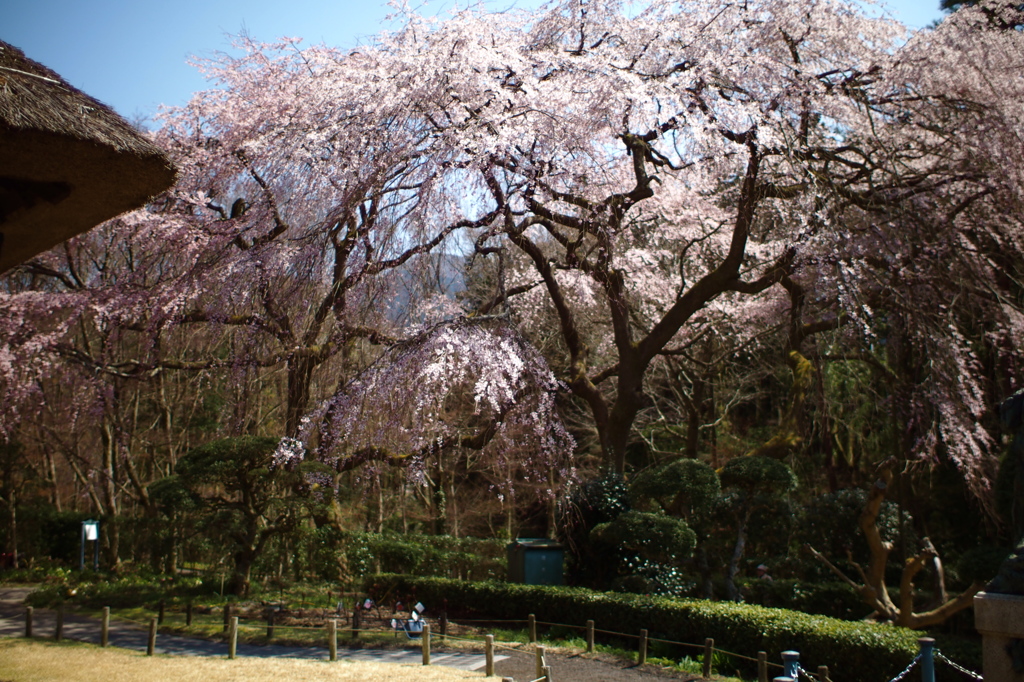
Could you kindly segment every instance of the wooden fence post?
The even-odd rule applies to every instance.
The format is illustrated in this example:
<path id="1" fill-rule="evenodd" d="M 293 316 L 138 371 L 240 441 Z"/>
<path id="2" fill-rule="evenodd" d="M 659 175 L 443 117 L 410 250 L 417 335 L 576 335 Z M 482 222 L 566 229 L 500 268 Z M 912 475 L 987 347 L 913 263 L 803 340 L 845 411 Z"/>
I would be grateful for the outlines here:
<path id="1" fill-rule="evenodd" d="M 421 635 L 422 641 L 422 662 L 425 667 L 430 665 L 430 625 L 424 622 L 423 630 Z"/>
<path id="2" fill-rule="evenodd" d="M 485 677 L 490 677 L 494 676 L 494 636 L 489 634 L 485 636 Z"/>
<path id="3" fill-rule="evenodd" d="M 149 628 L 147 648 L 147 656 L 153 656 L 155 651 L 155 647 L 157 632 L 157 618 L 151 618 L 149 624 Z"/>
<path id="4" fill-rule="evenodd" d="M 768 679 L 767 653 L 763 651 L 759 651 L 757 655 L 758 665 L 758 682 L 769 682 Z"/>
<path id="5" fill-rule="evenodd" d="M 25 625 L 25 637 L 29 638 L 33 637 L 33 620 L 34 608 L 31 606 L 27 606 L 25 614 L 26 618 Z"/>
<path id="6" fill-rule="evenodd" d="M 160 599 L 158 606 L 158 625 L 162 625 L 164 621 L 165 613 L 165 599 Z"/>
<path id="7" fill-rule="evenodd" d="M 818 667 L 818 676 L 819 682 L 830 682 L 828 666 L 823 665 Z"/>
<path id="8" fill-rule="evenodd" d="M 228 658 L 233 660 L 236 656 L 237 650 L 238 624 L 238 617 L 232 617 L 230 622 L 229 639 L 229 647 Z"/>
<path id="9" fill-rule="evenodd" d="M 537 639 L 536 618 L 534 614 L 529 614 L 528 617 L 529 643 L 535 643 Z"/>
<path id="10" fill-rule="evenodd" d="M 588 620 L 586 624 L 586 649 L 587 653 L 594 653 L 594 629 L 595 625 L 593 620 Z"/>
<path id="11" fill-rule="evenodd" d="M 109 643 L 109 631 L 110 607 L 105 606 L 103 609 L 101 624 L 101 629 L 100 646 L 106 648 Z"/>
<path id="12" fill-rule="evenodd" d="M 552 682 L 551 667 L 545 665 L 542 669 L 542 676 L 546 682 Z"/>
<path id="13" fill-rule="evenodd" d="M 225 603 L 224 610 L 223 619 L 224 617 L 223 630 L 224 632 L 228 632 L 231 621 L 231 613 L 232 609 L 230 603 Z"/>
<path id="14" fill-rule="evenodd" d="M 57 613 L 56 617 L 55 640 L 59 642 L 63 640 L 64 616 L 64 603 L 62 600 L 58 605 Z"/>
<path id="15" fill-rule="evenodd" d="M 714 638 L 706 638 L 705 642 L 703 660 L 703 670 L 702 677 L 706 679 L 711 679 L 714 645 Z"/>
<path id="16" fill-rule="evenodd" d="M 329 660 L 333 662 L 337 660 L 337 620 L 332 618 L 328 620 L 328 636 L 329 656 Z"/>
<path id="17" fill-rule="evenodd" d="M 535 653 L 536 657 L 535 672 L 535 679 L 538 679 L 544 676 L 543 669 L 545 666 L 545 646 L 536 646 Z"/>
<path id="18" fill-rule="evenodd" d="M 641 629 L 640 631 L 638 657 L 638 665 L 642 665 L 646 663 L 647 656 L 648 632 L 646 629 Z"/>
<path id="19" fill-rule="evenodd" d="M 193 609 L 193 605 L 191 601 L 188 601 L 186 607 L 186 626 L 192 626 Z"/>

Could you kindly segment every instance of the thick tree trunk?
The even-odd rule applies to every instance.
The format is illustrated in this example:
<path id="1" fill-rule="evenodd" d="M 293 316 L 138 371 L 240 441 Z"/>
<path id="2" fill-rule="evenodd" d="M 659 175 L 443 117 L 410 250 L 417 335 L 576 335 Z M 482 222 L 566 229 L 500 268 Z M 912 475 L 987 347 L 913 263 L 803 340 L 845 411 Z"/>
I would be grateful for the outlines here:
<path id="1" fill-rule="evenodd" d="M 101 527 L 101 532 L 104 530 L 103 536 L 105 540 L 102 546 L 103 553 L 109 570 L 116 571 L 120 569 L 119 547 L 120 537 L 120 526 L 118 516 L 110 516 L 106 519 L 105 528 Z"/>
<path id="2" fill-rule="evenodd" d="M 620 475 L 625 474 L 625 459 L 634 421 L 644 401 L 644 396 L 642 386 L 643 374 L 631 371 L 624 367 L 620 372 L 616 398 L 609 415 L 606 430 L 606 444 L 605 458 L 612 471 Z"/>
<path id="3" fill-rule="evenodd" d="M 233 574 L 229 586 L 229 590 L 231 594 L 242 597 L 248 596 L 251 584 L 251 572 L 253 564 L 257 557 L 257 552 L 249 546 L 236 552 L 234 556 L 235 562 Z"/>
<path id="4" fill-rule="evenodd" d="M 301 419 L 307 411 L 310 399 L 310 391 L 313 372 L 318 363 L 305 351 L 296 351 L 287 362 L 287 394 L 285 436 L 290 437 L 297 437 L 300 428 Z"/>

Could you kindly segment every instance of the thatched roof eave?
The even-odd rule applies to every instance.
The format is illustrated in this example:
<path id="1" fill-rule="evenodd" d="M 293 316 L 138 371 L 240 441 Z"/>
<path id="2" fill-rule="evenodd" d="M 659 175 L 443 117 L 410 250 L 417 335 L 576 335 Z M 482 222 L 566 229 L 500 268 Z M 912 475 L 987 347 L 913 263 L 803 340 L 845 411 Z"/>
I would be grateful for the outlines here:
<path id="1" fill-rule="evenodd" d="M 164 153 L 109 107 L 71 86 L 52 70 L 26 57 L 22 51 L 0 40 L 0 240 L 0 273 L 38 254 L 117 215 L 139 207 L 173 184 L 177 171 Z"/>

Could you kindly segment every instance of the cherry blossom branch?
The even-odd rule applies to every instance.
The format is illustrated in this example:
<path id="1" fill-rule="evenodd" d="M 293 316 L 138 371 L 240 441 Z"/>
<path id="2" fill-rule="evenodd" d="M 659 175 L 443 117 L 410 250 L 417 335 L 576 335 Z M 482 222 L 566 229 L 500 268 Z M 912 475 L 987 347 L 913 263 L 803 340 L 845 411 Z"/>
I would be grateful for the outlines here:
<path id="1" fill-rule="evenodd" d="M 240 234 L 234 242 L 243 250 L 264 245 L 272 241 L 289 229 L 289 225 L 282 217 L 273 191 L 265 180 L 252 166 L 244 150 L 236 149 L 234 154 L 262 190 L 265 198 L 271 209 L 275 225 L 274 229 L 262 236 L 255 239 L 248 246 Z"/>
<path id="2" fill-rule="evenodd" d="M 544 283 L 543 280 L 536 280 L 529 283 L 512 287 L 496 295 L 478 307 L 474 312 L 474 316 L 482 316 L 486 315 L 500 303 L 504 302 L 509 298 L 526 293 L 534 289 L 538 286 Z"/>

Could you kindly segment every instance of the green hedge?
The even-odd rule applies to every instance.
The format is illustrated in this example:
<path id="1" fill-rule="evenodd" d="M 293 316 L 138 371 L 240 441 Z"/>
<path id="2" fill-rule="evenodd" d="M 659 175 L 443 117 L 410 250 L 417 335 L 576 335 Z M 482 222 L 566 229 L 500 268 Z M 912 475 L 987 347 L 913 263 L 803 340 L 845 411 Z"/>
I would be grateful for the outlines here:
<path id="1" fill-rule="evenodd" d="M 769 659 L 779 661 L 781 650 L 799 650 L 803 668 L 813 671 L 820 665 L 828 665 L 834 682 L 886 682 L 901 671 L 917 654 L 919 632 L 891 626 L 849 622 L 792 611 L 740 604 L 615 593 L 602 593 L 580 588 L 536 586 L 494 582 L 473 582 L 388 574 L 368 577 L 363 586 L 373 598 L 415 598 L 436 609 L 446 600 L 449 617 L 504 620 L 524 619 L 532 612 L 538 620 L 580 626 L 591 618 L 599 629 L 637 635 L 641 629 L 648 629 L 649 637 L 699 644 L 707 637 L 714 638 L 716 648 L 752 657 L 760 650 L 769 652 Z"/>

